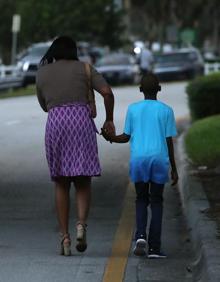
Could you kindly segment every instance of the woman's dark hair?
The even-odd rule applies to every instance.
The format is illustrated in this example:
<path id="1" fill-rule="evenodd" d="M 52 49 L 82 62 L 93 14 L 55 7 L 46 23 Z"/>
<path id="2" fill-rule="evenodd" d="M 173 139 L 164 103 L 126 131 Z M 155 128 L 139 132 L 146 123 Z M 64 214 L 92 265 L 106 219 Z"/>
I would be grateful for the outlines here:
<path id="1" fill-rule="evenodd" d="M 76 42 L 71 38 L 67 36 L 60 36 L 55 39 L 52 44 L 49 48 L 46 53 L 42 58 L 40 62 L 40 65 L 50 64 L 51 63 L 55 60 L 62 60 L 60 59 L 69 60 L 78 60 L 77 53 L 77 49 Z"/>

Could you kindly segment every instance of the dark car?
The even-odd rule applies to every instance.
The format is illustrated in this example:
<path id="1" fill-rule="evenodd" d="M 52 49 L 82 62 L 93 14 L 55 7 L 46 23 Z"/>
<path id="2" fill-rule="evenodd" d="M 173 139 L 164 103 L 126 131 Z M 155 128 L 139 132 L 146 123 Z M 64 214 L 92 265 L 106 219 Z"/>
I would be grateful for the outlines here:
<path id="1" fill-rule="evenodd" d="M 23 73 L 23 86 L 25 86 L 32 83 L 35 83 L 35 79 L 37 70 L 41 59 L 51 45 L 51 42 L 44 42 L 42 43 L 37 43 L 32 45 L 21 54 L 19 55 L 17 65 L 21 70 Z"/>
<path id="2" fill-rule="evenodd" d="M 111 54 L 107 55 L 98 61 L 96 65 L 95 65 L 97 70 L 99 71 L 110 84 L 131 83 L 138 83 L 140 78 L 140 71 L 138 66 L 133 56 L 128 54 L 122 53 L 113 53 L 115 54 Z"/>
<path id="3" fill-rule="evenodd" d="M 29 84 L 35 83 L 36 73 L 41 59 L 51 45 L 52 42 L 48 41 L 50 42 L 45 42 L 32 44 L 29 48 L 24 51 L 18 58 L 17 65 L 19 67 L 23 74 L 23 86 L 25 86 Z M 79 59 L 82 61 L 91 63 L 91 60 L 89 55 L 85 53 L 79 52 Z"/>
<path id="4" fill-rule="evenodd" d="M 197 49 L 184 49 L 178 51 L 154 56 L 154 72 L 158 77 L 161 80 L 187 79 L 191 79 L 198 75 L 204 74 L 204 63 L 202 57 L 200 53 Z"/>

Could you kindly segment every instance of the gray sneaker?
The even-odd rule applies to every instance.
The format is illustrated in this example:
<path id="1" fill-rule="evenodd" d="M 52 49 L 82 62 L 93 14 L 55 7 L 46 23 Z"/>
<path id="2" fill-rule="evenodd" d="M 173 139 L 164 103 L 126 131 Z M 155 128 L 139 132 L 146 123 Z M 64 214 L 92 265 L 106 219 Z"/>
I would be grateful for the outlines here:
<path id="1" fill-rule="evenodd" d="M 145 256 L 146 254 L 146 247 L 147 243 L 145 239 L 138 239 L 136 242 L 135 247 L 133 251 L 134 255 L 139 256 Z"/>

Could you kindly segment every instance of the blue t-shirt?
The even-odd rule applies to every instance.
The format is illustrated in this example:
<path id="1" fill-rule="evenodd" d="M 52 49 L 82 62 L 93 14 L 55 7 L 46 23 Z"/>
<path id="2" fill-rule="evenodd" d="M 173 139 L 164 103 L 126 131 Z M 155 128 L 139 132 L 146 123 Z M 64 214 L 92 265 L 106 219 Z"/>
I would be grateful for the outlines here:
<path id="1" fill-rule="evenodd" d="M 169 177 L 168 178 L 169 163 L 168 150 L 166 141 L 166 137 L 171 137 L 176 135 L 176 130 L 174 114 L 172 108 L 161 102 L 156 100 L 143 100 L 143 101 L 132 104 L 128 107 L 125 124 L 124 131 L 125 134 L 130 135 L 130 176 L 133 182 L 147 182 L 152 181 L 158 183 L 164 183 L 168 181 Z"/>

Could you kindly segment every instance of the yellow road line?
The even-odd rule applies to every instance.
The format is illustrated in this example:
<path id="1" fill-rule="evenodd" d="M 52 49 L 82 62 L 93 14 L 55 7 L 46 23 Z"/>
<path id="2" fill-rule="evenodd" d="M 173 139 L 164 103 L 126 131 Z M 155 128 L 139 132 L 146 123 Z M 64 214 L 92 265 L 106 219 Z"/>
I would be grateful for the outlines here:
<path id="1" fill-rule="evenodd" d="M 134 189 L 130 183 L 127 188 L 126 196 L 125 196 L 122 214 L 119 223 L 115 236 L 112 249 L 112 253 L 108 260 L 105 270 L 104 276 L 103 278 L 103 282 L 122 282 L 124 275 L 132 239 L 134 223 L 135 211 L 134 202 L 135 204 L 135 198 Z"/>

